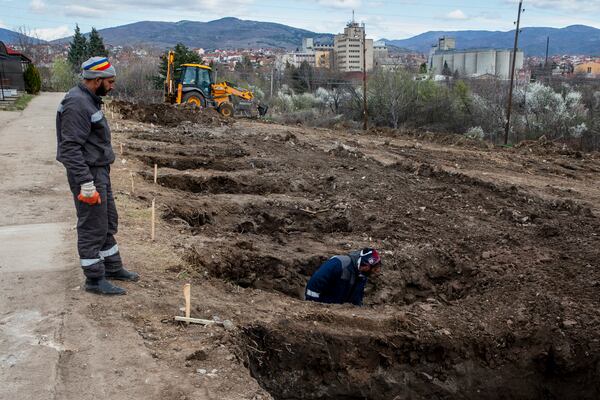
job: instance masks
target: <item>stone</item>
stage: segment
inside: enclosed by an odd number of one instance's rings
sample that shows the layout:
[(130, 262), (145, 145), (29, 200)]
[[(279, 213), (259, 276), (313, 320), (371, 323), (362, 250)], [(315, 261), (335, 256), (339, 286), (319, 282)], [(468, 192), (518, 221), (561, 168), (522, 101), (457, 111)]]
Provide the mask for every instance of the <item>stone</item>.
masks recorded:
[(236, 326), (235, 325), (232, 321), (228, 320), (224, 320), (223, 322), (223, 326), (226, 331), (231, 331), (235, 330)]

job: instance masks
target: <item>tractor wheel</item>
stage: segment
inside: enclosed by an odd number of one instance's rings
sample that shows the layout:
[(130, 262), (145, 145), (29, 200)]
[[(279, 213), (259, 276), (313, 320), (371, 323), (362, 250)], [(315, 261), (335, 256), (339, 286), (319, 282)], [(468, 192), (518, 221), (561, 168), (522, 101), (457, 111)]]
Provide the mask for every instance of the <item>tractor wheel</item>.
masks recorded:
[(182, 103), (189, 104), (193, 104), (197, 106), (197, 107), (201, 107), (203, 108), (206, 106), (204, 97), (202, 95), (195, 93), (188, 93), (183, 96)]
[(219, 106), (218, 110), (221, 115), (225, 117), (233, 117), (234, 113), (234, 109), (232, 104), (228, 102), (224, 102)]

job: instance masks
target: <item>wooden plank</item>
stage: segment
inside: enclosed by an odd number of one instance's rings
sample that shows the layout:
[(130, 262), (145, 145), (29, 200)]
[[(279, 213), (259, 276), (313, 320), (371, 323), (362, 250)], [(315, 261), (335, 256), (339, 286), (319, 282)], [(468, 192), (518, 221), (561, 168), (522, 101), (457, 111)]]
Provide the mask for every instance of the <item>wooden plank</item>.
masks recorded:
[(191, 323), (206, 325), (224, 325), (222, 324), (224, 323), (211, 320), (184, 317), (180, 316), (176, 316), (173, 318), (177, 321)]

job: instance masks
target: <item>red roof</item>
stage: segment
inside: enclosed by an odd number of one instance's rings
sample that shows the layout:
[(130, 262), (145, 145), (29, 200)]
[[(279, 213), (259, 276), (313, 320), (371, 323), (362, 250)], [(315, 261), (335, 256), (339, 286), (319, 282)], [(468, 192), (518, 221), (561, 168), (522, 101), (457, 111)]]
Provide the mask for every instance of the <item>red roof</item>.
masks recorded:
[(8, 55), (18, 56), (22, 58), (23, 61), (27, 61), (31, 63), (32, 61), (30, 58), (19, 52), (11, 48), (10, 46), (6, 45), (5, 45), (7, 52)]

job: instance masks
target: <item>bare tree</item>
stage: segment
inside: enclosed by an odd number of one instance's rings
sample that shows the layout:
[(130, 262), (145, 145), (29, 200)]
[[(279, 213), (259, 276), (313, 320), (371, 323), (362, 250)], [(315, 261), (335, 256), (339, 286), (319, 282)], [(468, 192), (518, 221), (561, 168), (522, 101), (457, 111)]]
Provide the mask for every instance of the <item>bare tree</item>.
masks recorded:
[(42, 41), (37, 33), (25, 26), (20, 26), (17, 30), (18, 35), (17, 40), (17, 44), (19, 51), (32, 60), (33, 64), (37, 64), (41, 61), (41, 57), (43, 49), (41, 45)]

